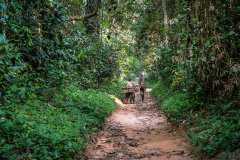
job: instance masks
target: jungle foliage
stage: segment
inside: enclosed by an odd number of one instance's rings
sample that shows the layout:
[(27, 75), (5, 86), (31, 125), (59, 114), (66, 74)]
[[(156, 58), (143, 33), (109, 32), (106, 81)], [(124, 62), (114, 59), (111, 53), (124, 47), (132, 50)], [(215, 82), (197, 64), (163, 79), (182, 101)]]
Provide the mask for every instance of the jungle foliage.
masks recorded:
[[(99, 36), (94, 35), (90, 33), (87, 19), (99, 15), (99, 4), (96, 6), (97, 10), (96, 14), (87, 17), (87, 10), (92, 10), (82, 1), (38, 0), (34, 1), (30, 0), (16, 0), (6, 1), (0, 0), (0, 107), (0, 159), (20, 160), (27, 159), (72, 159), (84, 149), (90, 134), (97, 131), (101, 126), (106, 118), (115, 108), (113, 101), (108, 94), (120, 94), (117, 90), (122, 87), (122, 82), (117, 80), (119, 73), (119, 63), (113, 47), (108, 43), (104, 43), (100, 37), (100, 33), (96, 32)], [(76, 21), (74, 16), (82, 18)], [(111, 88), (111, 92), (107, 86), (108, 84)], [(88, 5), (92, 4), (89, 0)]]
[(199, 151), (205, 155), (210, 156), (214, 156), (221, 152), (232, 152), (240, 147), (239, 141), (240, 137), (239, 119), (240, 105), (240, 57), (239, 53), (240, 49), (240, 9), (240, 5), (239, 1), (235, 0), (230, 1), (226, 0), (213, 1), (209, 0), (200, 1), (194, 0), (159, 0), (151, 2), (143, 13), (141, 19), (135, 28), (137, 29), (137, 40), (141, 55), (145, 57), (145, 65), (154, 80), (159, 82), (154, 87), (153, 93), (160, 102), (160, 106), (168, 115), (173, 122), (187, 124), (189, 131), (189, 138)]
[(43, 100), (36, 96), (29, 99), (23, 104), (13, 103), (1, 108), (1, 120), (0, 124), (1, 132), (1, 147), (0, 151), (1, 155), (1, 159), (7, 159), (11, 160), (22, 159), (52, 159), (56, 160), (63, 159), (71, 159), (81, 152), (85, 147), (90, 134), (99, 130), (105, 119), (114, 109), (115, 105), (112, 99), (104, 93), (98, 92), (92, 90), (84, 91), (79, 90), (78, 87), (72, 86), (58, 92), (50, 103)]
[[(187, 124), (190, 139), (199, 151), (208, 156), (213, 156), (224, 151), (236, 154), (235, 150), (240, 147), (239, 141), (240, 137), (239, 119), (240, 79), (240, 44), (240, 5), (238, 0), (200, 0), (103, 0), (0, 0), (0, 138), (0, 159), (7, 159), (70, 159), (83, 150), (87, 142), (89, 135), (99, 129), (105, 118), (115, 107), (109, 95), (115, 95), (122, 97), (120, 90), (124, 84), (123, 79), (129, 77), (135, 77), (144, 67), (156, 84), (153, 89), (153, 93), (161, 103), (161, 107), (173, 122)], [(224, 157), (232, 157), (227, 153)]]

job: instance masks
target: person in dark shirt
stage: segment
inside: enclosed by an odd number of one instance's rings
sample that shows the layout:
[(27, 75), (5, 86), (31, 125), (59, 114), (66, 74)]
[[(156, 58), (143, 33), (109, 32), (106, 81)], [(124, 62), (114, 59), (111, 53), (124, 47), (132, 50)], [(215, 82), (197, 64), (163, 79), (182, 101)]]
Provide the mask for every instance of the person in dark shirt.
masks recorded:
[(145, 92), (144, 80), (144, 76), (142, 72), (139, 77), (139, 82), (140, 94), (142, 102), (144, 102)]

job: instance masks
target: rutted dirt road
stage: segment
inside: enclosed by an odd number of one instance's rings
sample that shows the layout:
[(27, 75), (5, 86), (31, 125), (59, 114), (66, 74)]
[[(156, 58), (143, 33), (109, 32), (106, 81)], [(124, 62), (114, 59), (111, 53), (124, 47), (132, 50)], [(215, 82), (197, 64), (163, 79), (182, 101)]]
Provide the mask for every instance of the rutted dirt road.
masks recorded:
[(167, 122), (167, 118), (160, 112), (155, 104), (153, 99), (147, 94), (146, 98), (145, 103), (130, 104), (123, 108), (118, 108), (107, 121), (104, 128), (98, 135), (92, 144), (89, 145), (87, 149), (85, 154), (87, 160), (192, 160), (191, 147), (182, 133), (174, 130), (172, 126)]

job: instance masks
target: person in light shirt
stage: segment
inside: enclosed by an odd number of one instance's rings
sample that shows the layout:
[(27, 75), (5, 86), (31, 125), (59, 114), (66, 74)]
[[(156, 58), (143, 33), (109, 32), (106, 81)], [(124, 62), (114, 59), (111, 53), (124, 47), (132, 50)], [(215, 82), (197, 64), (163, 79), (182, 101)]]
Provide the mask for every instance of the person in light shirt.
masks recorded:
[(126, 89), (127, 87), (127, 92), (125, 94), (125, 103), (128, 103), (130, 100), (130, 103), (135, 103), (135, 85), (133, 81), (129, 78), (127, 84)]

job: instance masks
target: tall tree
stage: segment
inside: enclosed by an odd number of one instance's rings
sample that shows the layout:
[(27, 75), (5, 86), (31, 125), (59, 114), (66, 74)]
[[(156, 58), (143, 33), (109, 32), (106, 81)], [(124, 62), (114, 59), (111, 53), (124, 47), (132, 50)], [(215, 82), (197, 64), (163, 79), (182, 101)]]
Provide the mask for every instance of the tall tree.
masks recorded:
[(167, 5), (166, 0), (162, 0), (162, 6), (164, 17), (164, 24), (165, 34), (166, 32), (165, 37), (165, 44), (168, 45), (168, 40), (169, 42), (168, 38), (169, 40), (168, 36), (167, 31), (169, 27), (168, 24), (168, 18), (167, 9)]
[(87, 0), (86, 9), (85, 7), (85, 12), (84, 23), (87, 29), (87, 32), (93, 35), (94, 36), (98, 37), (99, 35), (100, 30), (99, 15), (99, 11), (101, 3), (101, 0)]

